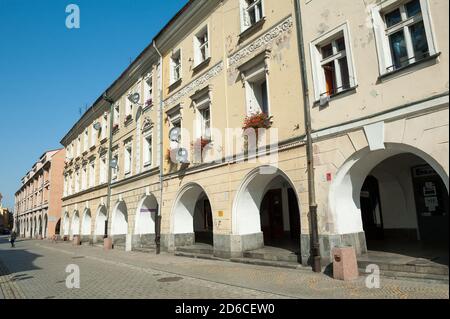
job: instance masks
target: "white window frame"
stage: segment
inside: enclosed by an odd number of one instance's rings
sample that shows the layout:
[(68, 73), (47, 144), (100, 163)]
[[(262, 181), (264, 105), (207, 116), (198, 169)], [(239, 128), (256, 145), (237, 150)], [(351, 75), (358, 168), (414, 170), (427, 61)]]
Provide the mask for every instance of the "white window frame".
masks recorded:
[(124, 145), (124, 173), (127, 177), (127, 175), (131, 175), (132, 171), (133, 154), (132, 141), (128, 142)]
[[(195, 34), (193, 42), (194, 44), (194, 68), (196, 67), (205, 61), (209, 58), (210, 58), (210, 39), (209, 26), (207, 25), (202, 28)], [(206, 34), (206, 39), (205, 43), (201, 44), (201, 38), (205, 36)], [(202, 51), (203, 47), (205, 50), (205, 56), (203, 57), (202, 55)]]
[(108, 122), (108, 116), (106, 113), (103, 117), (102, 115), (102, 121), (101, 136), (101, 140), (103, 140), (107, 138)]
[[(320, 48), (342, 36), (344, 37), (345, 47), (345, 56), (347, 57), (347, 61), (349, 77), (349, 89), (356, 87), (358, 84), (356, 75), (356, 71), (351, 44), (351, 36), (348, 24), (348, 22), (343, 23), (343, 24), (328, 32), (311, 42), (310, 49), (313, 75), (314, 91), (314, 97), (316, 102), (320, 100), (323, 94), (326, 90), (326, 81), (324, 71), (323, 73), (322, 65), (334, 60), (335, 64), (336, 73), (340, 77), (338, 58), (343, 57), (334, 55), (322, 61), (322, 54)], [(339, 88), (337, 92), (338, 93), (348, 89)], [(340, 87), (339, 82), (336, 87)]]
[(88, 166), (86, 165), (82, 167), (81, 180), (81, 190), (86, 190), (88, 185)]
[(259, 104), (258, 99), (255, 94), (255, 84), (261, 82), (266, 81), (267, 105), (267, 115), (271, 115), (270, 90), (268, 71), (268, 65), (267, 56), (263, 59), (257, 59), (244, 66), (240, 68), (242, 79), (245, 85), (246, 97), (246, 114), (249, 116), (259, 112), (263, 112), (262, 105)]
[[(151, 129), (143, 134), (143, 147), (144, 151), (143, 158), (143, 164), (144, 168), (152, 167), (153, 163), (153, 133)], [(148, 139), (150, 139), (150, 143), (149, 144)]]
[(200, 96), (193, 100), (194, 105), (196, 109), (197, 116), (196, 125), (196, 132), (197, 138), (206, 138), (205, 133), (206, 130), (205, 119), (203, 115), (203, 112), (208, 109), (209, 111), (209, 131), (210, 129), (209, 136), (210, 140), (212, 140), (212, 122), (211, 105), (211, 101), (210, 92), (208, 91)]
[[(265, 11), (264, 0), (256, 0), (253, 4), (249, 5), (248, 0), (239, 0), (240, 2), (240, 8), (241, 32), (243, 32), (252, 27), (252, 26), (265, 18)], [(249, 14), (249, 10), (250, 10), (254, 7), (260, 3), (261, 4), (261, 8), (262, 14), (255, 17), (255, 22), (253, 25), (251, 22)]]
[(96, 173), (95, 166), (96, 168), (95, 161), (91, 161), (89, 164), (89, 180), (88, 187), (90, 188), (95, 187), (95, 177)]
[[(179, 123), (179, 126), (182, 131), (183, 124), (181, 111), (181, 107), (182, 106), (178, 105), (173, 108), (167, 112), (168, 118), (170, 123), (170, 127), (171, 129), (176, 126), (177, 123)], [(182, 144), (182, 140), (183, 136), (181, 136), (180, 142), (178, 142), (170, 141), (170, 149), (173, 150), (179, 148)]]
[(89, 130), (87, 127), (84, 132), (83, 147), (83, 152), (84, 152), (88, 151), (89, 147)]
[(114, 112), (113, 116), (114, 115), (113, 125), (119, 125), (120, 123), (120, 105), (119, 103), (115, 103), (113, 111)]
[(96, 146), (97, 138), (98, 134), (94, 127), (94, 124), (97, 122), (94, 122), (91, 126), (90, 146), (91, 148), (95, 146)]
[(145, 79), (144, 84), (144, 103), (146, 108), (147, 106), (146, 104), (148, 100), (151, 100), (152, 102), (149, 106), (153, 104), (154, 102), (154, 96), (153, 77), (153, 73), (152, 73)]
[[(387, 0), (373, 7), (371, 11), (379, 63), (379, 71), (380, 75), (385, 75), (395, 70), (388, 70), (393, 64), (391, 50), (389, 40), (389, 34), (387, 32), (384, 16), (388, 13), (411, 1), (404, 0)], [(420, 4), (422, 13), (421, 17), (423, 20), (429, 51), (429, 56), (432, 56), (438, 53), (437, 44), (434, 36), (432, 20), (428, 0), (420, 0)], [(408, 35), (410, 22), (403, 22), (398, 26), (394, 26), (389, 29), (397, 28), (403, 26), (407, 30), (405, 33), (405, 40), (407, 45), (408, 55), (410, 58), (414, 56), (411, 39)], [(410, 64), (416, 61), (412, 58)]]
[[(113, 180), (119, 179), (118, 178), (119, 170), (119, 166), (120, 162), (119, 161), (120, 157), (119, 157), (118, 153), (115, 153), (112, 157), (112, 159), (116, 159), (116, 167), (112, 168), (111, 171), (112, 171), (111, 174)], [(107, 169), (109, 169), (108, 165), (111, 165), (107, 163)]]
[(76, 149), (77, 151), (76, 154), (78, 158), (81, 154), (81, 136), (78, 136), (77, 141), (77, 149)]
[[(181, 49), (176, 49), (178, 50), (174, 50), (171, 56), (170, 61), (170, 83), (171, 85), (182, 79), (182, 53)], [(179, 75), (177, 79), (175, 76), (175, 70), (178, 69), (178, 73)], [(179, 62), (179, 64), (176, 64), (175, 61), (178, 56)]]
[(107, 183), (108, 169), (108, 165), (106, 156), (102, 156), (100, 159), (100, 184), (103, 184)]

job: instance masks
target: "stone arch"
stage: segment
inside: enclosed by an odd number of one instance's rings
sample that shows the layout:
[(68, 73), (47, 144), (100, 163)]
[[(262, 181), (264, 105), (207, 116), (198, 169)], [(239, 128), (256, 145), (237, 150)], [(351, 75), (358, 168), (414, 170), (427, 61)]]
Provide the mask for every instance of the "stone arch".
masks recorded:
[(114, 211), (113, 209), (111, 228), (111, 235), (127, 235), (128, 233), (128, 212), (126, 203), (123, 201), (119, 201), (115, 206)]
[(71, 235), (73, 236), (80, 235), (80, 216), (78, 211), (76, 209), (73, 213), (71, 227)]
[(107, 210), (105, 206), (106, 205), (100, 205), (97, 209), (95, 220), (95, 227), (94, 234), (97, 236), (101, 236), (105, 235), (105, 224), (107, 217)]
[(410, 145), (393, 143), (385, 143), (386, 148), (383, 150), (372, 151), (367, 147), (353, 154), (341, 167), (338, 171), (330, 187), (328, 200), (329, 214), (335, 226), (335, 231), (340, 234), (358, 233), (363, 231), (360, 207), (360, 197), (361, 189), (367, 176), (377, 165), (388, 159), (401, 154), (412, 154), (422, 159), (431, 166), (442, 179), (448, 192), (449, 188), (449, 183), (448, 174), (438, 161), (428, 154), (421, 150)]
[(144, 196), (140, 201), (136, 210), (134, 233), (136, 235), (155, 234), (155, 224), (156, 216), (158, 212), (158, 202), (156, 198), (153, 194), (149, 194)]
[(69, 214), (67, 211), (64, 213), (63, 222), (63, 235), (65, 236), (69, 236), (70, 234), (70, 221)]
[(47, 238), (48, 234), (48, 214), (44, 214), (43, 225), (43, 237), (46, 238)]
[(86, 236), (90, 236), (91, 234), (91, 220), (92, 220), (91, 216), (91, 212), (89, 208), (86, 208), (83, 213), (81, 229), (81, 235)]

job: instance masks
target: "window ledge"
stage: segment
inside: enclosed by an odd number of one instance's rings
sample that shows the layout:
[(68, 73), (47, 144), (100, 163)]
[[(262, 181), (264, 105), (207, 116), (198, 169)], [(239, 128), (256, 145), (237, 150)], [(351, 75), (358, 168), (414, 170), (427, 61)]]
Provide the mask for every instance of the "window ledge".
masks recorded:
[(208, 58), (199, 63), (193, 67), (192, 71), (195, 73), (199, 71), (208, 65), (209, 65), (210, 61), (211, 61), (211, 57), (208, 57)]
[(174, 82), (169, 85), (169, 90), (172, 91), (181, 84), (182, 80), (181, 78), (179, 79), (178, 80)]
[(403, 67), (397, 69), (386, 73), (379, 76), (378, 79), (381, 81), (394, 75), (400, 73), (413, 67), (427, 62), (429, 61), (436, 60), (441, 54), (441, 52), (439, 52), (424, 58), (420, 60)]
[(92, 151), (96, 149), (96, 145), (94, 145), (90, 147), (90, 151)]
[(263, 18), (254, 24), (243, 31), (239, 34), (239, 41), (241, 42), (245, 40), (247, 38), (252, 35), (256, 32), (260, 30), (266, 21), (266, 17), (263, 17)]
[[(334, 94), (330, 96), (329, 95), (330, 101), (328, 102), (330, 102), (337, 98), (342, 96), (343, 95), (350, 93), (355, 93), (355, 92), (358, 87), (358, 85), (356, 85), (349, 88)], [(320, 100), (316, 100), (313, 104), (313, 106), (319, 105), (320, 104)]]
[(100, 141), (100, 145), (101, 144), (107, 143), (106, 142), (108, 138), (106, 137), (104, 138)]

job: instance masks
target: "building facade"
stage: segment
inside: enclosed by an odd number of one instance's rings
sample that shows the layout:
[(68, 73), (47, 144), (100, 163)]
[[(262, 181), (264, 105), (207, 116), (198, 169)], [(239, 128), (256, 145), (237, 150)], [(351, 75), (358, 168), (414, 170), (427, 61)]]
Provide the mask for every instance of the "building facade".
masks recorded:
[(62, 176), (64, 167), (65, 150), (62, 149), (45, 152), (22, 179), (22, 185), (15, 195), (15, 209), (14, 216), (16, 231), (21, 237), (32, 238), (50, 238), (59, 232), (61, 209), (61, 201), (63, 189), (63, 180)]
[(449, 81), (448, 2), (436, 0), (382, 1), (314, 1), (301, 1), (309, 81), (313, 131), (316, 184), (318, 195), (319, 219), (322, 247), (326, 248), (338, 244), (352, 244), (359, 254), (374, 250), (401, 252), (412, 245), (421, 246), (425, 255), (438, 246), (448, 250), (448, 192), (449, 156), (448, 139)]
[[(313, 131), (315, 188), (317, 196), (321, 256), (329, 262), (333, 246), (351, 243), (360, 255), (368, 251), (368, 238), (426, 238), (433, 227), (440, 227), (440, 237), (448, 232), (448, 183), (448, 14), (448, 3), (437, 0), (350, 2), (343, 0), (275, 1), (261, 0), (189, 1), (162, 30), (153, 41), (81, 118), (62, 140), (67, 156), (61, 226), (65, 236), (80, 235), (84, 241), (102, 241), (105, 235), (112, 237), (115, 246), (136, 249), (152, 246), (159, 229), (162, 247), (170, 252), (202, 246), (202, 251), (221, 257), (240, 257), (268, 246), (286, 249), (292, 253), (287, 259), (307, 263), (310, 256), (311, 236), (304, 108), (310, 108)], [(302, 21), (297, 14), (296, 4), (300, 4)], [(302, 70), (306, 71), (307, 83), (302, 82)]]

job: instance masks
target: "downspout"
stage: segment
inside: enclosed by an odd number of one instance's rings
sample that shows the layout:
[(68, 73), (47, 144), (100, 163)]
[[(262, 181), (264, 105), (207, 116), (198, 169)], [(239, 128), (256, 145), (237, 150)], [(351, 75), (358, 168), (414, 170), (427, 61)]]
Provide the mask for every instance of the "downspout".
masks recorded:
[(300, 0), (295, 0), (295, 9), (298, 49), (298, 53), (301, 71), (301, 77), (303, 92), (304, 116), (306, 136), (306, 148), (307, 160), (308, 182), (309, 205), (310, 227), (310, 232), (311, 240), (310, 249), (312, 267), (314, 272), (321, 272), (321, 263), (320, 248), (318, 231), (317, 208), (315, 186), (313, 148), (312, 131), (310, 105), (309, 96), (309, 89), (307, 76), (306, 63), (301, 11)]
[(158, 49), (154, 40), (152, 45), (159, 56), (160, 60), (159, 65), (159, 103), (159, 140), (158, 138), (159, 146), (159, 154), (160, 152), (159, 161), (159, 177), (160, 195), (157, 214), (155, 222), (155, 234), (156, 254), (160, 254), (161, 227), (162, 210), (163, 196), (163, 164), (164, 166), (163, 157), (163, 88), (163, 59), (162, 55)]
[(109, 133), (109, 138), (108, 161), (108, 172), (107, 195), (106, 212), (105, 226), (104, 239), (108, 238), (108, 226), (110, 210), (111, 194), (112, 167), (111, 166), (112, 157), (113, 137), (114, 114), (114, 101), (108, 96), (106, 92), (103, 95), (103, 99), (110, 104), (110, 110)]

